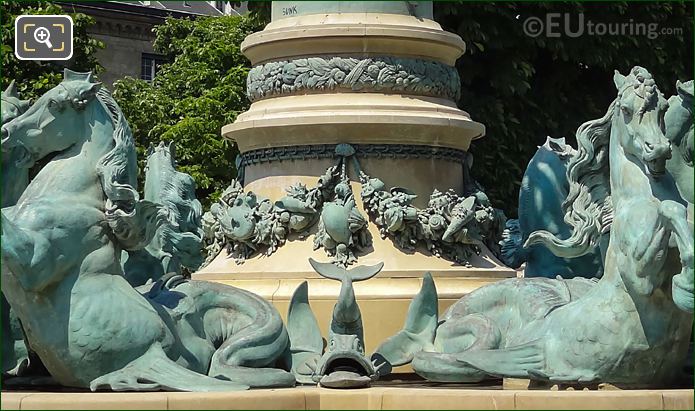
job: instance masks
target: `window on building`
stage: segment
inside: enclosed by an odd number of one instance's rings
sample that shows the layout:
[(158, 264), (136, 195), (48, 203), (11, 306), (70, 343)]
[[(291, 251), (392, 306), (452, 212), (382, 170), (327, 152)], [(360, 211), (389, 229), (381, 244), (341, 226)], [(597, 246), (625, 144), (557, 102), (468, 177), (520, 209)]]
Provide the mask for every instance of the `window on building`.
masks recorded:
[(183, 1), (183, 6), (186, 7), (191, 7), (190, 2), (186, 1)]
[(225, 9), (225, 2), (223, 1), (215, 1), (215, 8), (221, 12), (224, 13)]
[(166, 61), (163, 56), (153, 54), (143, 53), (141, 60), (141, 80), (152, 81), (154, 78), (161, 65), (165, 63)]

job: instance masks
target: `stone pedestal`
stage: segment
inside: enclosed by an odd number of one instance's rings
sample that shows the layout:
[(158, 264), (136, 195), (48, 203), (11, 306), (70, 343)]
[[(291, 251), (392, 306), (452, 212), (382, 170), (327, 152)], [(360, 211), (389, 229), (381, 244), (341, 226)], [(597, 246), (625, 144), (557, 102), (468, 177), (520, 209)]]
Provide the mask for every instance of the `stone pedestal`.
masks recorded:
[[(238, 143), (245, 190), (277, 201), (289, 185), (301, 182), (312, 188), (329, 166), (335, 165), (334, 145), (347, 142), (355, 148), (362, 170), (384, 181), (387, 187), (405, 187), (418, 196), (413, 205), (424, 208), (433, 190), (464, 192), (464, 158), (472, 140), (483, 137), (485, 128), (456, 106), (461, 84), (454, 64), (466, 48), (459, 36), (444, 31), (432, 18), (432, 2), (299, 2), (277, 1), (273, 3), (273, 21), (262, 31), (248, 36), (241, 47), (254, 66), (248, 77), (248, 94), (252, 102), (250, 109), (222, 129), (222, 135)], [(382, 239), (374, 222), (368, 224), (374, 245), (360, 254), (357, 265), (384, 262), (384, 270), (375, 278), (354, 286), (362, 310), (367, 351), (401, 328), (410, 299), (419, 289), (423, 272), (432, 272), (440, 295), (441, 310), (478, 286), (517, 275), (484, 249), (465, 266), (433, 256), (423, 249), (408, 253), (396, 247), (390, 239)], [(291, 236), (272, 256), (255, 255), (239, 266), (223, 253), (193, 278), (217, 281), (251, 290), (272, 301), (285, 316), (291, 294), (300, 282), (308, 279), (311, 304), (325, 333), (340, 283), (319, 278), (308, 263), (309, 256), (319, 261), (329, 260), (323, 250), (312, 250), (312, 236), (302, 239)], [(359, 180), (353, 173), (351, 185), (361, 212), (367, 215), (361, 205)]]
[(255, 410), (328, 410), (351, 409), (378, 410), (427, 410), (446, 409), (497, 410), (501, 409), (518, 410), (602, 410), (693, 410), (693, 389), (667, 390), (583, 391), (502, 390), (494, 387), (449, 384), (444, 386), (420, 383), (382, 385), (370, 388), (341, 390), (312, 387), (300, 387), (288, 389), (262, 389), (237, 392), (216, 392), (200, 393), (166, 392), (115, 393), (105, 392), (88, 393), (74, 392), (3, 392), (0, 402), (0, 408), (4, 410), (68, 410), (85, 409), (94, 410), (127, 409), (192, 410), (196, 409)]

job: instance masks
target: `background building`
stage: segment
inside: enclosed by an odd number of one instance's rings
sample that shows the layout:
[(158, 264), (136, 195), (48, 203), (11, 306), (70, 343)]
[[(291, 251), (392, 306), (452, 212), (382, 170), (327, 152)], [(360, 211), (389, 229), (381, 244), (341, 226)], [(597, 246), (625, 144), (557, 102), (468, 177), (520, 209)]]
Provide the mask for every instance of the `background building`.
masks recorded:
[(177, 18), (195, 18), (201, 16), (217, 16), (237, 14), (243, 14), (248, 10), (244, 1), (238, 8), (226, 1), (105, 1), (101, 2), (58, 2), (67, 12), (83, 13), (95, 17), (96, 23), (88, 32), (95, 38), (103, 42), (107, 46), (96, 54), (105, 71), (98, 77), (110, 87), (116, 80), (128, 76), (149, 81), (155, 76), (158, 66), (165, 62), (163, 56), (157, 54), (153, 48), (154, 34), (153, 27), (164, 22), (165, 18), (169, 16)]

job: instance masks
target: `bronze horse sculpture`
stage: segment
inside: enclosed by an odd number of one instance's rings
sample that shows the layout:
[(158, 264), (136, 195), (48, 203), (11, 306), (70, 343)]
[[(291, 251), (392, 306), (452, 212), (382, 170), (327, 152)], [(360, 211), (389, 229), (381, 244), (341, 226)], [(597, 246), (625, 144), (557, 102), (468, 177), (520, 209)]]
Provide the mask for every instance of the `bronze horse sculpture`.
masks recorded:
[(126, 281), (120, 262), (121, 250), (138, 250), (148, 243), (159, 224), (157, 205), (141, 199), (135, 189), (137, 165), (132, 135), (122, 112), (108, 92), (92, 79), (91, 73), (76, 73), (66, 69), (63, 81), (40, 98), (23, 114), (2, 126), (2, 151), (19, 150), (27, 165), (50, 156), (47, 163), (31, 182), (15, 206), (2, 209), (2, 289), (24, 326), (30, 348), (35, 351), (56, 381), (66, 386), (128, 390), (230, 390), (257, 387), (294, 386), (295, 380), (290, 372), (274, 367), (282, 365), (289, 343), (286, 330), (277, 311), (266, 301), (251, 293), (228, 286), (197, 281), (159, 281), (137, 290)]
[[(15, 315), (11, 314), (10, 307), (3, 294), (1, 298), (2, 308), (2, 374), (19, 375), (28, 367), (28, 353), (25, 345), (20, 323)], [(7, 207), (15, 204), (28, 184), (29, 169), (19, 162), (19, 150), (2, 152), (2, 208)], [(16, 82), (12, 81), (6, 90), (2, 92), (2, 110), (1, 119), (4, 124), (19, 116), (29, 108), (30, 104), (29, 100), (21, 100), (17, 90)]]
[(603, 117), (583, 124), (577, 132), (578, 152), (568, 163), (570, 186), (567, 201), (570, 206), (564, 219), (572, 226), (572, 236), (562, 240), (547, 232), (539, 231), (531, 234), (526, 244), (543, 243), (555, 254), (562, 257), (580, 256), (595, 248), (604, 233), (610, 233), (603, 277), (594, 284), (582, 277), (569, 280), (540, 278), (504, 280), (478, 289), (458, 301), (440, 319), (437, 310), (437, 294), (430, 276), (426, 276), (421, 293), (413, 300), (404, 329), (376, 349), (380, 359), (394, 365), (411, 362), (415, 371), (429, 380), (452, 382), (475, 382), (492, 376), (526, 378), (562, 383), (668, 384), (678, 376), (687, 349), (692, 323), (694, 287), (693, 233), (686, 220), (686, 206), (665, 166), (672, 155), (663, 120), (667, 105), (649, 72), (641, 67), (634, 67), (627, 76), (615, 73), (614, 80), (618, 94)]

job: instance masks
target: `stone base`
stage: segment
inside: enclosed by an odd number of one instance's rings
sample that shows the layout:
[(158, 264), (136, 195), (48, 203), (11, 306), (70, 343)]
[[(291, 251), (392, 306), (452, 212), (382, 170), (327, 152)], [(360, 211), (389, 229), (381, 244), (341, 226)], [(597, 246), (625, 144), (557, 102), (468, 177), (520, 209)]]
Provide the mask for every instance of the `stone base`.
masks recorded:
[(557, 410), (572, 409), (693, 410), (693, 390), (564, 391), (531, 391), (503, 390), (498, 387), (479, 387), (426, 384), (390, 384), (365, 389), (335, 390), (312, 387), (220, 393), (173, 393), (169, 392), (137, 393), (35, 392), (3, 392), (1, 398), (1, 410), (54, 409), (65, 410), (88, 409), (144, 409), (181, 410), (204, 409), (234, 410), (238, 409), (313, 410), (348, 409), (386, 410), (409, 409), (540, 409)]
[[(474, 267), (464, 267), (439, 258), (421, 253), (406, 254), (395, 249), (388, 240), (383, 240), (375, 236), (374, 255), (381, 255), (379, 259), (370, 254), (360, 258), (359, 264), (370, 265), (385, 261), (384, 269), (375, 277), (367, 281), (354, 283), (355, 294), (361, 311), (365, 334), (365, 347), (367, 352), (372, 353), (379, 344), (402, 329), (408, 308), (413, 297), (420, 291), (423, 273), (431, 271), (438, 291), (440, 315), (459, 298), (484, 285), (518, 275), (515, 271), (501, 265), (486, 252), (472, 261)], [(209, 265), (193, 275), (193, 279), (218, 282), (251, 291), (272, 302), (286, 321), (291, 296), (301, 282), (308, 281), (309, 300), (324, 337), (327, 336), (334, 306), (341, 287), (340, 282), (321, 278), (309, 265), (308, 256), (320, 261), (329, 261), (322, 250), (312, 251), (310, 240), (289, 242), (270, 257), (256, 256), (240, 266), (223, 253)], [(396, 368), (394, 372), (413, 372), (409, 366)]]

